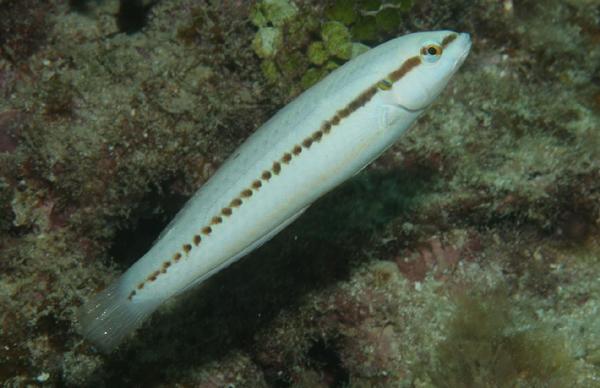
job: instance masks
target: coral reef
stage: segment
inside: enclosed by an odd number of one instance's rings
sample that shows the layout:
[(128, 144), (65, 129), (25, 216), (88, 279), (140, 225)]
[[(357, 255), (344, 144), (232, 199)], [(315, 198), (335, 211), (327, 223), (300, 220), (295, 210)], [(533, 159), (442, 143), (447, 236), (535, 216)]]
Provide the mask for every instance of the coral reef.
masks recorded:
[[(325, 2), (284, 0), (237, 1), (166, 0), (162, 1), (74, 0), (49, 2), (0, 0), (0, 301), (0, 382), (7, 386), (113, 386), (117, 385), (229, 387), (592, 387), (600, 381), (600, 182), (600, 27), (597, 1), (489, 1), (330, 0)], [(163, 306), (139, 332), (113, 354), (103, 356), (77, 334), (76, 309), (86, 298), (112, 281), (143, 253), (182, 204), (207, 179), (236, 146), (286, 102), (350, 58), (387, 39), (411, 31), (445, 28), (471, 32), (474, 44), (470, 57), (442, 96), (400, 142), (357, 177), (317, 202), (308, 212), (273, 241), (189, 294)]]

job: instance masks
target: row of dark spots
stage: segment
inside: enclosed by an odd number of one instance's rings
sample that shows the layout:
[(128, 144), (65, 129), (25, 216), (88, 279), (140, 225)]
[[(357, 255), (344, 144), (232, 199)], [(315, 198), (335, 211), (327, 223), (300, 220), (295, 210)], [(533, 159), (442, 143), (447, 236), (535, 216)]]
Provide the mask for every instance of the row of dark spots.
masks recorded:
[[(142, 290), (144, 287), (146, 282), (151, 282), (155, 281), (160, 274), (166, 273), (168, 268), (172, 265), (172, 261), (165, 261), (162, 265), (160, 270), (155, 270), (152, 274), (148, 276), (147, 280), (142, 282), (137, 285), (136, 289), (132, 290), (128, 296), (128, 299), (131, 300), (137, 294), (137, 290)], [(181, 255), (178, 251), (173, 257), (173, 262), (177, 262), (181, 259)]]
[[(300, 145), (293, 146), (292, 153), (285, 152), (281, 158), (281, 162), (277, 161), (273, 162), (271, 169), (263, 171), (260, 178), (252, 182), (251, 187), (240, 192), (239, 197), (234, 198), (230, 203), (228, 207), (224, 207), (221, 211), (221, 215), (226, 216), (232, 216), (234, 208), (238, 208), (243, 204), (243, 200), (250, 198), (253, 194), (253, 190), (258, 191), (263, 185), (262, 181), (267, 182), (271, 179), (273, 175), (279, 175), (282, 169), (281, 164), (289, 164), (292, 159), (292, 154), (298, 155), (303, 151)], [(162, 271), (154, 271), (145, 281), (138, 283), (137, 290), (143, 289), (146, 283), (155, 281), (161, 273), (166, 273), (166, 269), (171, 265), (171, 261), (164, 261)], [(202, 238), (200, 234), (195, 234), (192, 239), (193, 244), (183, 244), (182, 250), (187, 256), (191, 251), (194, 246), (199, 246), (202, 240)], [(308, 148), (312, 145), (313, 141), (320, 141), (325, 133), (323, 130), (319, 130), (310, 137), (303, 141), (303, 145)], [(206, 226), (201, 229), (201, 235), (209, 236), (212, 232), (211, 226)], [(211, 225), (221, 224), (223, 220), (221, 216), (214, 216), (211, 221)], [(178, 262), (182, 257), (181, 253), (177, 252), (172, 259), (174, 263)], [(130, 300), (136, 295), (136, 290), (132, 290), (127, 298)], [(331, 126), (330, 124), (324, 124), (322, 128), (327, 128), (327, 134)]]
[[(243, 199), (249, 199), (253, 194), (253, 190), (258, 191), (263, 185), (262, 181), (267, 182), (271, 179), (273, 175), (279, 175), (282, 168), (282, 163), (286, 165), (290, 163), (294, 155), (296, 156), (300, 155), (303, 149), (308, 149), (312, 146), (314, 142), (320, 142), (324, 136), (330, 133), (333, 126), (339, 125), (339, 123), (371, 100), (379, 90), (389, 90), (391, 87), (390, 83), (396, 82), (422, 62), (419, 57), (412, 57), (405, 61), (400, 68), (390, 74), (386, 79), (382, 80), (362, 93), (345, 107), (337, 111), (333, 118), (323, 123), (320, 128), (308, 137), (303, 140), (301, 144), (295, 145), (290, 152), (285, 152), (279, 161), (274, 161), (270, 170), (264, 170), (261, 174), (260, 179), (254, 180), (249, 188), (242, 191), (239, 196), (233, 199), (228, 206), (221, 209), (220, 215), (227, 217), (231, 216), (234, 208), (240, 207), (243, 203)], [(160, 271), (154, 271), (145, 281), (138, 284), (137, 289), (142, 290), (146, 282), (153, 282), (161, 274), (165, 273), (172, 263), (176, 263), (181, 260), (182, 256), (181, 252), (176, 252), (171, 260), (164, 262)], [(193, 236), (192, 241), (193, 244), (184, 244), (182, 247), (183, 252), (188, 255), (194, 246), (199, 246), (202, 240), (201, 234), (207, 236), (211, 234), (212, 230), (211, 226), (206, 226), (201, 229), (201, 233)], [(223, 222), (222, 216), (214, 216), (211, 221), (211, 225), (217, 225)], [(136, 293), (134, 289), (129, 295), (128, 299), (131, 300)]]
[[(212, 217), (210, 226), (205, 226), (201, 229), (199, 234), (195, 234), (192, 239), (192, 244), (187, 243), (182, 246), (182, 251), (185, 255), (189, 255), (194, 246), (199, 246), (202, 241), (202, 235), (209, 236), (213, 231), (213, 226), (223, 223), (223, 217), (230, 217), (233, 213), (233, 209), (241, 206), (243, 202), (242, 198), (246, 199), (251, 197), (253, 193), (252, 189), (246, 189), (241, 192), (239, 197), (234, 198), (227, 207), (222, 208), (219, 215)], [(145, 281), (140, 282), (137, 286), (138, 291), (143, 289), (146, 283), (155, 281), (160, 274), (166, 273), (166, 271), (171, 265), (180, 261), (183, 257), (182, 252), (176, 252), (171, 259), (164, 262), (160, 271), (155, 271), (147, 277)], [(281, 170), (281, 165), (275, 161), (272, 168), (273, 174), (277, 175)], [(261, 176), (262, 180), (267, 181), (271, 179), (272, 175), (271, 171), (264, 171)], [(261, 180), (254, 180), (251, 186), (254, 190), (258, 190), (262, 185)], [(136, 290), (132, 290), (127, 298), (130, 300), (136, 295)]]

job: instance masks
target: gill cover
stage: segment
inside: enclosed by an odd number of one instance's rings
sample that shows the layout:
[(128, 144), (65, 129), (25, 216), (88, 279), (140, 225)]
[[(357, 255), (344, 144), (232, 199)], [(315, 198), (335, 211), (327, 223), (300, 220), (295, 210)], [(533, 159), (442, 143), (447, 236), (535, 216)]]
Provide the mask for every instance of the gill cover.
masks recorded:
[(404, 61), (404, 71), (400, 73), (398, 79), (394, 82), (392, 87), (394, 103), (408, 111), (421, 111), (428, 107), (436, 98), (443, 89), (450, 78), (464, 59), (463, 51), (452, 46), (457, 34), (449, 32), (440, 32), (435, 36), (422, 37), (418, 40), (408, 41), (407, 44), (411, 45), (410, 50), (404, 52), (409, 55)]

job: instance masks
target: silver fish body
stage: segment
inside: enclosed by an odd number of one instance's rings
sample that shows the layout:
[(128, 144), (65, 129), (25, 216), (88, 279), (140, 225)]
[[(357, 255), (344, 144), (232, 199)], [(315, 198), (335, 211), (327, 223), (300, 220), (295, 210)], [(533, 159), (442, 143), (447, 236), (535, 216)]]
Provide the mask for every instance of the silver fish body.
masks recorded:
[(345, 64), (283, 108), (246, 140), (223, 164), (210, 180), (199, 189), (167, 227), (153, 247), (116, 281), (81, 308), (80, 321), (83, 335), (107, 352), (117, 345), (166, 299), (201, 282), (267, 241), (295, 219), (315, 200), (358, 172), (394, 143), (434, 100), (466, 58), (470, 48), (469, 34), (446, 31), (433, 31), (404, 35), (374, 48)]

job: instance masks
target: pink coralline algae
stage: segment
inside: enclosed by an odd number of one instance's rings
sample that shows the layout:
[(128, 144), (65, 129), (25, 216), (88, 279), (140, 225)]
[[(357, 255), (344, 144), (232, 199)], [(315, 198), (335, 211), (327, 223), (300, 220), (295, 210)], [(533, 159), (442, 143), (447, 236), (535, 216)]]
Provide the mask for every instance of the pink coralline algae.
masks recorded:
[(419, 282), (424, 280), (428, 273), (432, 272), (435, 279), (442, 280), (455, 269), (461, 260), (469, 260), (474, 257), (474, 253), (481, 250), (481, 244), (478, 237), (475, 233), (467, 233), (466, 238), (458, 241), (447, 241), (436, 236), (431, 238), (413, 250), (408, 252), (404, 252), (395, 258), (396, 263), (401, 273), (409, 280), (413, 282)]

